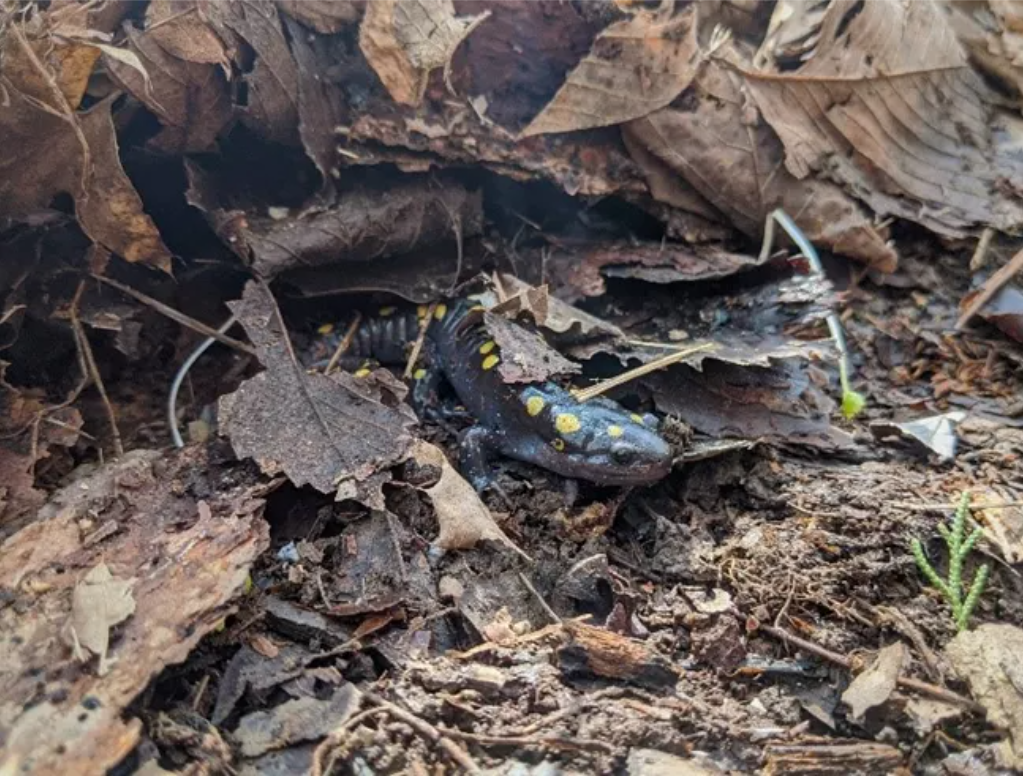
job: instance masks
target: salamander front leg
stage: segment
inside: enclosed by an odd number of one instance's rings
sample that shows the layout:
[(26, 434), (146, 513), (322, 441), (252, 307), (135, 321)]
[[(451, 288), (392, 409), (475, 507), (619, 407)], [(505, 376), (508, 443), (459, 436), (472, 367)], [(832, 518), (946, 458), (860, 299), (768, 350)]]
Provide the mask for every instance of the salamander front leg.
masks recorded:
[(473, 426), (462, 435), (460, 442), (460, 454), (459, 467), (462, 474), (479, 493), (492, 484), (493, 480), (493, 474), (490, 462), (492, 454), (497, 451), (499, 435), (490, 429), (483, 426)]

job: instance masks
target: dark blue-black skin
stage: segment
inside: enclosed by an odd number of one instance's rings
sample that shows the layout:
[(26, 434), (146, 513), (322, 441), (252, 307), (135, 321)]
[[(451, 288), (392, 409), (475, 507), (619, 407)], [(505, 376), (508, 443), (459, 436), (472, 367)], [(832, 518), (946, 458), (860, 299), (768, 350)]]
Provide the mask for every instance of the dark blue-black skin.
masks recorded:
[[(413, 395), (419, 404), (435, 385), (433, 377), (439, 369), (476, 422), (461, 438), (460, 470), (478, 491), (486, 487), (492, 478), (488, 460), (496, 453), (539, 466), (559, 474), (605, 485), (645, 485), (667, 476), (672, 466), (672, 449), (658, 432), (658, 420), (652, 415), (640, 416), (603, 397), (580, 403), (568, 391), (551, 382), (524, 385), (504, 383), (497, 368), (503, 355), (482, 326), (483, 309), (468, 300), (437, 306), (427, 332), (425, 358), (434, 371), (419, 369)], [(401, 312), (384, 307), (381, 316), (361, 323), (348, 351), (349, 356), (374, 359), (384, 364), (404, 364), (409, 354), (409, 344), (417, 338), (426, 308), (421, 306), (418, 311)]]

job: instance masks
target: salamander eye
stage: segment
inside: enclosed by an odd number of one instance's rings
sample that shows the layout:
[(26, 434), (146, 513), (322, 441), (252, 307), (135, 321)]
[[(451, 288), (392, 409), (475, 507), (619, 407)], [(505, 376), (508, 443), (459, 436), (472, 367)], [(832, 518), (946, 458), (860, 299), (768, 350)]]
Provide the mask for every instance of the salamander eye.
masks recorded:
[(635, 462), (636, 458), (636, 451), (629, 447), (619, 446), (611, 448), (611, 456), (617, 464), (624, 465), (629, 465)]

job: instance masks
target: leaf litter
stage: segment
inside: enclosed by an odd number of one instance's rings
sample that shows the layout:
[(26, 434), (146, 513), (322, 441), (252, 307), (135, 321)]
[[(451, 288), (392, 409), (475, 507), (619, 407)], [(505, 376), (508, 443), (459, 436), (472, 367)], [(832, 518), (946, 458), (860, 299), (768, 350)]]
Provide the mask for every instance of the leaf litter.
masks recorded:
[[(153, 0), (143, 5), (55, 3), (0, 17), (0, 120), (11, 148), (0, 193), (3, 392), (0, 617), (11, 657), (0, 705), (3, 769), (162, 772), (168, 767), (229, 772), (441, 772), (530, 769), (542, 762), (589, 772), (959, 769), (1016, 763), (1012, 666), (970, 643), (1010, 644), (1023, 619), (1017, 587), (1020, 432), (1014, 229), (1019, 221), (1017, 17), (1008, 5), (822, 1), (814, 4), (386, 3)], [(607, 391), (645, 422), (655, 412), (676, 451), (676, 469), (662, 484), (628, 490), (573, 483), (521, 462), (495, 460), (496, 490), (477, 495), (453, 465), (467, 420), (457, 412), (413, 415), (406, 385), (387, 369), (344, 359), (330, 376), (305, 370), (309, 348), (408, 301), (426, 305), (483, 285), (487, 328), (502, 348), (506, 382), (551, 378), (588, 396)], [(977, 549), (1000, 560), (974, 614), (978, 629), (958, 637), (907, 551), (910, 535), (940, 564), (935, 526), (964, 489), (973, 492), (984, 536)], [(756, 253), (767, 217), (781, 207), (824, 255), (823, 269), (785, 245)], [(840, 417), (834, 321), (846, 331), (852, 384), (867, 400), (859, 418)], [(186, 359), (172, 421), (204, 428), (203, 440), (167, 454), (167, 388)], [(943, 453), (929, 458), (872, 437), (886, 427), (916, 435)], [(242, 326), (200, 353), (202, 338), (228, 325), (233, 311)], [(927, 46), (906, 44), (923, 24)]]

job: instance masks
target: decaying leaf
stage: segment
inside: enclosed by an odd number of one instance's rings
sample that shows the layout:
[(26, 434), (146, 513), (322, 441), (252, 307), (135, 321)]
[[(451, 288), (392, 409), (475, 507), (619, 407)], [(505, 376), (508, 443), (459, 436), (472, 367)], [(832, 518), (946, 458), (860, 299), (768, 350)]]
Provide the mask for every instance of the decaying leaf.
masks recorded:
[(274, 749), (279, 749), (298, 742), (316, 740), (325, 736), (340, 725), (357, 710), (361, 701), (361, 693), (352, 685), (347, 683), (335, 691), (329, 699), (307, 697), (290, 700), (267, 711), (258, 711), (245, 715), (239, 722), (235, 737), (239, 743), (241, 754), (245, 757), (254, 757)]
[(967, 683), (974, 699), (986, 708), (988, 723), (1007, 732), (1006, 738), (994, 748), (998, 767), (1014, 770), (1023, 769), (1023, 675), (1019, 655), (1023, 654), (1023, 630), (1008, 623), (985, 623), (972, 630), (961, 632), (946, 646), (945, 652), (959, 676)]
[(230, 72), (230, 58), (225, 44), (210, 25), (202, 5), (195, 0), (150, 0), (146, 7), (146, 34), (171, 56), (187, 62), (220, 66), (226, 72)]
[(954, 458), (957, 445), (956, 426), (967, 417), (967, 413), (962, 411), (950, 412), (900, 423), (885, 421), (878, 421), (871, 424), (871, 431), (877, 438), (882, 439), (889, 436), (899, 436), (913, 441), (926, 450), (931, 452), (944, 461)]
[[(324, 493), (339, 493), (344, 497), (361, 498), (383, 509), (379, 488), (387, 468), (403, 460), (412, 440), (410, 429), (415, 423), (415, 415), (392, 394), (400, 388), (369, 379), (361, 380), (341, 371), (331, 376), (305, 372), (292, 351), (276, 304), (265, 286), (250, 281), (241, 300), (230, 304), (267, 370), (244, 382), (237, 391), (220, 399), (220, 422), (238, 457), (252, 457), (268, 475), (284, 472), (296, 486), (309, 485)], [(368, 492), (359, 486), (368, 482)]]
[[(135, 601), (132, 594), (132, 589), (136, 580), (117, 579), (111, 573), (106, 564), (101, 562), (85, 575), (73, 591), (70, 630), (78, 659), (84, 662), (90, 653), (99, 657), (97, 676), (104, 676), (107, 672), (107, 651), (110, 639), (110, 629), (122, 622), (135, 612)], [(88, 653), (82, 653), (79, 648), (84, 648)]]
[[(241, 470), (229, 475), (234, 484), (224, 492), (203, 450), (194, 453), (166, 458), (158, 451), (134, 451), (89, 473), (83, 472), (51, 499), (40, 519), (6, 540), (0, 548), (0, 589), (4, 598), (19, 603), (0, 608), (0, 630), (5, 636), (4, 660), (0, 662), (0, 683), (6, 688), (0, 701), (0, 771), (40, 776), (55, 773), (105, 773), (137, 746), (142, 724), (124, 710), (166, 666), (183, 661), (203, 638), (232, 611), (230, 601), (243, 590), (252, 563), (269, 544), (267, 526), (260, 518), (263, 502), (250, 475)], [(80, 635), (96, 628), (94, 647), (103, 650), (109, 623), (120, 621), (109, 644), (105, 677), (75, 659), (66, 626), (73, 623)], [(169, 481), (204, 481), (202, 491), (213, 494), (204, 506), (191, 495), (170, 490)], [(115, 580), (81, 585), (81, 577), (105, 563), (114, 569)], [(47, 676), (48, 693), (39, 696), (39, 676)], [(126, 580), (135, 580), (128, 598)], [(134, 599), (134, 614), (124, 619)]]
[(144, 82), (135, 70), (117, 61), (107, 61), (108, 72), (123, 87), (158, 116), (164, 127), (163, 131), (146, 143), (150, 148), (168, 153), (188, 153), (208, 150), (219, 133), (232, 118), (232, 107), (227, 82), (221, 69), (217, 65), (192, 62), (172, 55), (163, 48), (153, 33), (143, 32), (126, 25), (125, 33), (132, 51), (145, 65), (150, 77)]
[(896, 642), (881, 649), (874, 661), (869, 667), (856, 676), (842, 695), (842, 701), (850, 707), (852, 719), (861, 719), (866, 711), (887, 701), (897, 685), (897, 681), (909, 658), (908, 648), (901, 642)]
[(805, 363), (821, 354), (821, 346), (810, 343), (765, 343), (749, 349), (721, 343), (712, 354), (696, 354), (689, 364), (681, 364), (640, 378), (652, 392), (656, 406), (662, 412), (677, 417), (700, 433), (716, 438), (758, 439), (778, 444), (797, 444), (832, 450), (851, 445), (851, 436), (830, 425), (835, 402), (811, 380)]
[(360, 29), (359, 42), (361, 51), (394, 100), (400, 103), (414, 106), (421, 104), (430, 73), (437, 68), (444, 68), (446, 81), (451, 89), (447, 72), (456, 49), (475, 28), (489, 17), (490, 11), (474, 16), (456, 16), (452, 0), (378, 0), (368, 4)]
[(433, 504), (439, 524), (439, 534), (435, 542), (437, 546), (444, 550), (473, 548), (479, 541), (492, 541), (516, 552), (529, 560), (528, 556), (511, 541), (498, 526), (489, 511), (470, 484), (451, 466), (443, 452), (435, 446), (424, 441), (418, 441), (413, 448), (411, 454), (419, 464), (439, 468), (441, 473), (438, 481), (424, 491)]
[[(1017, 564), (1023, 562), (1023, 506), (1000, 507), (993, 504), (1011, 502), (1012, 494), (989, 490), (971, 494), (971, 510), (984, 529), (985, 535), (999, 550), (1007, 564)], [(986, 502), (993, 505), (989, 507), (985, 507)]]
[(190, 181), (189, 202), (203, 210), (218, 236), (262, 277), (272, 277), (285, 270), (302, 270), (334, 264), (366, 264), (371, 266), (343, 270), (347, 276), (353, 271), (360, 273), (359, 291), (371, 287), (373, 273), (384, 279), (390, 272), (390, 262), (372, 262), (368, 260), (384, 255), (420, 252), (435, 244), (454, 245), (457, 231), (463, 238), (481, 233), (483, 224), (482, 194), (454, 184), (438, 190), (426, 180), (415, 180), (391, 187), (385, 192), (368, 188), (355, 188), (344, 195), (338, 205), (321, 211), (272, 217), (254, 206), (251, 212), (224, 209), (219, 199), (218, 180), (194, 163), (188, 161), (185, 168)]
[(987, 73), (1015, 90), (1017, 94), (1023, 93), (1023, 70), (1019, 67), (1023, 59), (1023, 9), (1016, 3), (997, 0), (993, 2), (979, 3), (972, 0), (953, 0), (945, 4), (949, 23), (974, 63)]
[[(120, 163), (109, 98), (96, 104), (84, 113), (77, 112), (62, 90), (50, 86), (59, 83), (59, 77), (45, 55), (50, 39), (44, 34), (37, 40), (30, 41), (23, 30), (13, 25), (0, 44), (0, 56), (4, 64), (5, 88), (8, 104), (0, 113), (0, 134), (4, 139), (4, 153), (0, 161), (0, 210), (7, 218), (31, 214), (49, 206), (56, 195), (67, 192), (74, 198), (77, 216), (84, 232), (95, 242), (131, 262), (140, 262), (164, 270), (170, 270), (170, 254)], [(98, 49), (87, 47), (99, 57)]]
[(703, 70), (695, 83), (695, 99), (682, 108), (665, 108), (622, 127), (631, 147), (640, 145), (654, 158), (652, 167), (642, 154), (634, 157), (641, 166), (647, 163), (652, 195), (661, 196), (667, 192), (669, 205), (675, 200), (671, 189), (664, 188), (661, 165), (666, 165), (749, 236), (760, 237), (768, 214), (779, 206), (789, 214), (814, 244), (857, 259), (884, 271), (893, 271), (898, 259), (894, 249), (888, 245), (886, 231), (876, 228), (861, 207), (835, 184), (814, 178), (799, 179), (786, 170), (782, 147), (770, 128), (756, 123), (748, 108), (740, 77), (720, 63), (712, 60)]
[(920, 2), (834, 0), (827, 10), (813, 55), (798, 69), (784, 74), (745, 72), (746, 82), (761, 112), (784, 144), (786, 169), (800, 181), (815, 176), (836, 182), (882, 216), (896, 216), (917, 222), (939, 233), (960, 236), (981, 225), (1009, 232), (1023, 223), (1023, 162), (1015, 151), (1023, 132), (1021, 120), (997, 109), (998, 98), (971, 67), (940, 3)]
[[(610, 25), (597, 36), (589, 53), (569, 75), (564, 84), (551, 101), (521, 133), (521, 137), (613, 125), (639, 118), (666, 106), (690, 84), (701, 60), (696, 35), (696, 5), (690, 5), (675, 16), (645, 10)], [(672, 10), (673, 2), (665, 7)]]
[(505, 383), (528, 383), (543, 382), (558, 376), (577, 374), (582, 370), (579, 365), (567, 359), (554, 349), (538, 334), (518, 325), (504, 316), (488, 312), (483, 315), (485, 328), (497, 344), (499, 351), (504, 355), (497, 369)]
[[(246, 105), (236, 108), (243, 123), (254, 132), (271, 141), (287, 145), (299, 145), (298, 101), (300, 92), (300, 73), (289, 48), (276, 6), (269, 1), (247, 2), (229, 1), (201, 4), (202, 12), (220, 41), (243, 41), (255, 54), (254, 64), (246, 64), (246, 46), (235, 43), (227, 47), (244, 74), (241, 79), (248, 88)], [(201, 49), (216, 52), (215, 45), (204, 39)], [(196, 54), (189, 52), (185, 59)]]

